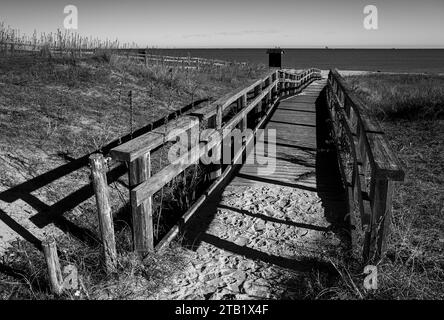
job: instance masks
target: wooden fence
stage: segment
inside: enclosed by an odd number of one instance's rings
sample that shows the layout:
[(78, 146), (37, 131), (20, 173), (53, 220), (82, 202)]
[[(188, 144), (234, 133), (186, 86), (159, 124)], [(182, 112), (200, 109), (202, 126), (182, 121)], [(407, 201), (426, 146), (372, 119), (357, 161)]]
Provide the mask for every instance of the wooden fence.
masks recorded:
[[(282, 97), (299, 92), (306, 86), (313, 81), (320, 78), (320, 69), (309, 69), (297, 74), (294, 70), (272, 70), (264, 77), (243, 88), (234, 91), (224, 96), (212, 103), (166, 124), (159, 128), (118, 146), (109, 151), (113, 161), (126, 162), (129, 169), (130, 193), (130, 200), (132, 216), (134, 250), (139, 253), (144, 254), (155, 250), (159, 251), (166, 247), (169, 243), (179, 232), (179, 224), (175, 225), (157, 244), (154, 243), (152, 198), (155, 193), (190, 166), (196, 163), (211, 150), (217, 157), (221, 158), (221, 146), (225, 138), (232, 130), (237, 128), (241, 130), (250, 129), (254, 132), (264, 124), (276, 104)], [(188, 134), (190, 138), (187, 152), (155, 174), (151, 175), (151, 152), (171, 141), (175, 141), (176, 137), (184, 133)], [(222, 165), (212, 165), (211, 176), (213, 180), (207, 191), (195, 201), (180, 220), (180, 224), (186, 223), (189, 219), (233, 169), (233, 164), (238, 163), (245, 151), (246, 146), (254, 139), (254, 134), (243, 141), (242, 148), (231, 157), (232, 164), (227, 166), (222, 170)], [(101, 164), (92, 166), (93, 176), (102, 178), (96, 180), (94, 185), (99, 213), (108, 216), (100, 220), (109, 220), (110, 213), (108, 209), (107, 199), (106, 176), (103, 172), (105, 165), (105, 158), (101, 155), (95, 155), (90, 160)], [(113, 261), (115, 254), (115, 250), (109, 234), (102, 234), (105, 255), (110, 255), (104, 261)], [(205, 127), (214, 129), (211, 134), (206, 134), (200, 130)], [(109, 232), (110, 228), (101, 228), (102, 233)]]
[(244, 62), (233, 62), (217, 59), (209, 59), (198, 57), (193, 57), (187, 56), (183, 57), (179, 56), (173, 56), (159, 55), (149, 54), (147, 50), (114, 50), (114, 54), (131, 59), (138, 61), (147, 65), (154, 64), (159, 64), (163, 65), (188, 69), (199, 69), (207, 67), (225, 67), (233, 65), (244, 66), (247, 64)]
[[(352, 237), (355, 243), (362, 239), (364, 261), (379, 259), (385, 251), (387, 240), (390, 230), (390, 226), (392, 203), (393, 183), (397, 181), (403, 181), (405, 175), (394, 152), (390, 148), (383, 131), (379, 124), (370, 116), (364, 104), (350, 89), (336, 70), (331, 70), (328, 77), (327, 90), (327, 101), (333, 126), (332, 133), (339, 150), (339, 154), (346, 155), (339, 160), (342, 175), (347, 187), (347, 192), (353, 230)], [(359, 214), (355, 214), (358, 210)]]
[[(198, 57), (185, 56), (185, 57), (149, 54), (149, 50), (143, 49), (119, 49), (93, 48), (49, 47), (47, 49), (52, 55), (57, 56), (85, 57), (92, 56), (100, 52), (108, 52), (117, 56), (124, 57), (149, 65), (160, 65), (183, 68), (190, 69), (199, 69), (207, 67), (226, 67), (232, 65), (245, 66), (246, 62), (233, 62), (217, 59), (209, 59)], [(0, 52), (4, 55), (31, 54), (36, 54), (45, 48), (44, 46), (25, 43), (11, 42), (0, 42)]]

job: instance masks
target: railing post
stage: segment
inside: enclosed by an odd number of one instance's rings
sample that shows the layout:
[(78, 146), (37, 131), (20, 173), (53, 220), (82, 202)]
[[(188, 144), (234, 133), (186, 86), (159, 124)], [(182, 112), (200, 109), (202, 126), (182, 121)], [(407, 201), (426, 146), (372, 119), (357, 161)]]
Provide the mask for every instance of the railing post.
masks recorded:
[(117, 264), (117, 258), (113, 223), (112, 218), (111, 207), (109, 201), (109, 193), (106, 172), (106, 165), (105, 160), (102, 154), (96, 153), (89, 157), (91, 169), (93, 188), (95, 193), (98, 215), (98, 220), (100, 228), (103, 250), (105, 269), (109, 272), (114, 272)]
[[(241, 130), (242, 132), (248, 129), (247, 121), (247, 114), (242, 118), (241, 125)], [(244, 94), (242, 97), (242, 103), (244, 109), (247, 105), (247, 94)]]
[(358, 146), (358, 152), (361, 162), (361, 166), (364, 176), (367, 171), (368, 160), (368, 156), (366, 150), (366, 135), (365, 130), (362, 123), (358, 120), (357, 126)]
[[(262, 106), (263, 102), (262, 99), (254, 109), (254, 128), (256, 125), (260, 120), (260, 116), (262, 112)], [(254, 91), (255, 95), (255, 97), (258, 97), (262, 92), (262, 83), (257, 86), (256, 86)]]
[[(213, 158), (219, 159), (219, 163), (217, 163), (210, 165), (210, 180), (214, 180), (221, 176), (222, 172), (221, 160), (222, 158), (222, 140), (220, 143), (215, 146), (211, 151), (217, 155)], [(222, 138), (222, 132), (220, 132), (222, 127), (222, 106), (217, 104), (216, 109), (216, 115), (212, 116), (208, 121), (208, 127), (211, 128), (216, 129), (220, 134)]]
[(63, 292), (63, 278), (60, 266), (60, 264), (57, 252), (56, 242), (54, 238), (50, 237), (43, 241), (42, 244), (43, 251), (48, 270), (48, 275), (50, 283), (51, 290), (54, 294), (59, 295)]
[[(133, 235), (133, 241), (134, 251), (141, 255), (154, 251), (154, 234), (152, 212), (152, 197), (149, 197), (138, 206), (133, 206), (133, 198), (130, 202), (131, 204)], [(144, 182), (151, 176), (151, 166), (150, 153), (146, 153), (146, 154), (129, 163), (129, 184), (131, 189)]]
[(373, 176), (372, 181), (371, 200), (372, 212), (370, 246), (370, 258), (380, 259), (385, 251), (388, 237), (390, 230), (391, 211), (392, 207), (393, 182), (386, 178), (376, 179)]
[[(243, 103), (243, 96), (242, 96), (238, 98), (236, 102), (237, 103), (236, 108), (236, 114), (240, 112), (241, 112), (242, 109), (246, 107), (245, 106)], [(243, 130), (242, 127), (243, 124), (242, 121), (238, 123), (237, 128), (242, 131)]]

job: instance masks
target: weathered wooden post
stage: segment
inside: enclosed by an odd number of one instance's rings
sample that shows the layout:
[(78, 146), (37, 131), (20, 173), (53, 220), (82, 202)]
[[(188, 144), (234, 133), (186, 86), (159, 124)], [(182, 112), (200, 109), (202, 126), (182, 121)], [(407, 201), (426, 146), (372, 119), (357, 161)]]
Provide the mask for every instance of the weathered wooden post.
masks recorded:
[[(210, 180), (212, 180), (216, 179), (221, 176), (222, 172), (222, 168), (221, 164), (222, 158), (222, 140), (221, 143), (217, 144), (212, 150), (212, 151), (216, 156), (212, 158), (216, 158), (219, 159), (219, 164), (214, 164), (210, 165)], [(222, 134), (221, 130), (222, 126), (222, 106), (217, 104), (216, 109), (216, 115), (212, 116), (208, 121), (208, 127), (211, 128), (216, 129), (220, 134), (222, 138)]]
[[(285, 90), (285, 91), (284, 95), (288, 95), (291, 93), (287, 90), (289, 90), (290, 84), (289, 82), (284, 82)], [(284, 73), (284, 78), (285, 80), (289, 80), (290, 75), (286, 73)]]
[[(244, 114), (246, 115), (242, 118), (241, 125), (241, 130), (242, 132), (246, 130), (248, 128), (247, 121), (247, 114)], [(242, 97), (242, 104), (243, 108), (246, 108), (247, 106), (247, 94), (245, 93)]]
[[(237, 114), (244, 108), (243, 101), (243, 96), (242, 96), (237, 99), (236, 104), (235, 113)], [(236, 129), (237, 128), (242, 131), (242, 121), (236, 125)]]
[(117, 266), (117, 257), (113, 223), (110, 203), (109, 200), (109, 193), (106, 172), (106, 165), (105, 160), (102, 154), (96, 153), (89, 157), (91, 169), (93, 186), (95, 194), (97, 206), (99, 223), (103, 248), (104, 264), (107, 272), (114, 272)]
[[(273, 88), (272, 97), (274, 101), (278, 96), (279, 92), (279, 82), (277, 82), (275, 86)], [(273, 81), (274, 81), (278, 80), (279, 76), (278, 72), (276, 71), (273, 75)]]
[[(255, 127), (260, 120), (260, 116), (262, 112), (262, 107), (263, 101), (261, 100), (254, 108), (254, 126), (252, 127)], [(262, 83), (257, 86), (254, 88), (255, 97), (258, 97), (262, 92)]]
[(385, 177), (379, 178), (373, 176), (371, 180), (370, 193), (372, 216), (370, 229), (369, 250), (370, 258), (379, 259), (385, 251), (390, 228), (391, 213), (392, 207), (393, 182)]
[[(265, 111), (267, 111), (269, 107), (272, 100), (271, 90), (269, 90), (265, 98)], [(272, 82), (272, 76), (269, 76), (266, 81), (266, 87), (268, 88)]]
[(56, 240), (52, 237), (48, 237), (47, 239), (42, 242), (42, 247), (46, 262), (48, 270), (48, 275), (50, 283), (51, 290), (54, 294), (59, 295), (63, 292), (63, 278), (59, 260), (57, 252)]
[[(154, 251), (154, 233), (152, 211), (152, 197), (148, 197), (143, 203), (138, 206), (133, 205), (133, 202), (131, 198), (133, 237), (133, 242), (134, 250), (141, 255)], [(146, 154), (129, 163), (129, 179), (130, 189), (131, 189), (144, 182), (151, 176), (151, 166), (150, 153), (146, 153)]]

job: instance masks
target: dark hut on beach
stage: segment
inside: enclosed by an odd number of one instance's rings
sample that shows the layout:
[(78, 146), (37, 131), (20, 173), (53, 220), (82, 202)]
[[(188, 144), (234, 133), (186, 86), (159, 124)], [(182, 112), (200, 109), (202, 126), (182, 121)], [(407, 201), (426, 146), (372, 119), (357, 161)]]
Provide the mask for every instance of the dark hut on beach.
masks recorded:
[(269, 55), (269, 67), (281, 68), (282, 66), (282, 55), (284, 54), (284, 50), (280, 48), (275, 48), (273, 49), (268, 49), (266, 53)]

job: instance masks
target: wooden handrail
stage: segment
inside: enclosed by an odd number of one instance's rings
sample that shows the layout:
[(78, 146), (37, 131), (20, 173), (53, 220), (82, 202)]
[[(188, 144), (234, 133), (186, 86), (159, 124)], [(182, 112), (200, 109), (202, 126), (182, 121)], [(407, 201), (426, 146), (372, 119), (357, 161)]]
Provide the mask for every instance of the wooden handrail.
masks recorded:
[[(336, 89), (332, 92), (336, 101), (340, 105), (340, 109), (345, 113), (346, 119), (357, 122), (351, 125), (356, 126), (359, 133), (363, 132), (363, 135), (358, 137), (363, 139), (364, 147), (368, 153), (370, 164), (378, 177), (390, 179), (396, 181), (404, 181), (404, 171), (401, 167), (399, 160), (389, 146), (383, 130), (377, 121), (368, 115), (367, 107), (350, 89), (343, 78), (339, 74), (336, 69), (329, 74), (328, 80), (330, 85)], [(341, 96), (341, 99), (338, 95), (338, 91)]]
[(129, 141), (114, 148), (110, 152), (110, 156), (117, 161), (133, 161), (145, 154), (157, 148), (162, 145), (198, 124), (199, 120), (193, 117), (187, 116), (182, 116), (177, 119), (170, 122), (156, 129)]
[[(352, 221), (352, 237), (355, 243), (357, 238), (355, 232), (360, 232), (356, 227), (360, 225), (364, 233), (363, 247), (362, 251), (364, 260), (378, 260), (383, 256), (386, 247), (390, 226), (393, 186), (393, 182), (404, 180), (405, 174), (396, 155), (391, 148), (379, 123), (370, 115), (366, 106), (352, 91), (337, 70), (331, 70), (328, 76), (327, 87), (327, 101), (329, 112), (332, 122), (332, 134), (340, 151), (344, 151), (343, 144), (345, 139), (349, 147), (347, 151), (352, 161), (352, 171), (351, 176), (346, 174), (345, 165), (339, 155), (338, 159), (343, 179), (347, 184), (348, 190), (349, 213)], [(355, 200), (358, 204), (359, 218), (354, 217), (355, 205)]]

